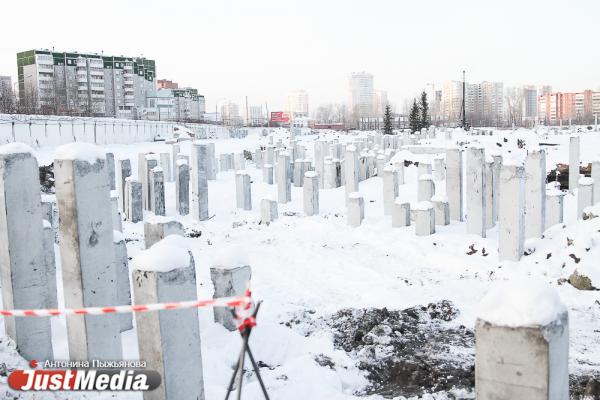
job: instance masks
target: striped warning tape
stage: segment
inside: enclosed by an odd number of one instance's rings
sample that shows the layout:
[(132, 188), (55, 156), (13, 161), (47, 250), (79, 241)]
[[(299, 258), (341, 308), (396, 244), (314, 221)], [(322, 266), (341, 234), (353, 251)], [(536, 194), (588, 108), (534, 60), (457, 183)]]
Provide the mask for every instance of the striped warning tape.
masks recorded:
[(183, 309), (207, 307), (224, 307), (247, 308), (251, 306), (253, 302), (251, 297), (247, 296), (241, 296), (237, 297), (232, 297), (203, 300), (184, 301), (180, 302), (162, 303), (139, 305), (128, 305), (104, 307), (95, 307), (64, 309), (40, 309), (18, 310), (0, 310), (0, 315), (6, 316), (23, 317), (46, 317), (64, 315), (96, 315), (145, 312), (154, 311)]

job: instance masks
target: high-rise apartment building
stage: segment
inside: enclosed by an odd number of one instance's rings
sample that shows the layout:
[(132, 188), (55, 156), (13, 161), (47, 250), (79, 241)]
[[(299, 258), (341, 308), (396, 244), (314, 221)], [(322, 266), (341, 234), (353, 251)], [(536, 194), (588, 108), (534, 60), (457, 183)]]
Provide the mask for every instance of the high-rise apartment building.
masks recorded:
[(463, 92), (463, 84), (459, 81), (450, 81), (442, 84), (441, 107), (441, 120), (443, 121), (456, 123), (461, 119)]
[(31, 50), (17, 54), (18, 77), (20, 101), (57, 113), (69, 112), (90, 115), (130, 118), (137, 117), (138, 111), (145, 107), (147, 94), (155, 91), (156, 61), (140, 57), (107, 56), (98, 54), (70, 53), (45, 50)]
[(466, 117), (470, 124), (474, 126), (500, 126), (504, 121), (504, 90), (503, 83), (499, 82), (490, 82), (485, 81), (478, 83), (466, 85)]
[(247, 117), (248, 125), (253, 126), (261, 126), (265, 124), (266, 118), (264, 115), (262, 105), (250, 105), (248, 109), (248, 113)]
[[(465, 83), (464, 91), (465, 93), (465, 113), (468, 124), (476, 126), (495, 126), (503, 124), (505, 119), (504, 98), (504, 85), (500, 82), (490, 82), (485, 81), (478, 83)], [(463, 92), (463, 81), (449, 81), (438, 87), (431, 85), (427, 92), (431, 110), (432, 120), (440, 122), (438, 123), (460, 124), (462, 120)]]
[(547, 94), (552, 93), (552, 87), (549, 85), (543, 85), (538, 87), (538, 95), (543, 95)]
[(522, 93), (522, 116), (524, 120), (529, 121), (536, 121), (538, 109), (537, 105), (538, 91), (536, 87), (531, 85), (523, 86)]
[(225, 125), (239, 125), (242, 123), (242, 119), (240, 115), (239, 109), (239, 105), (231, 101), (227, 101), (222, 104), (221, 109), (221, 119)]
[(355, 116), (360, 118), (373, 116), (374, 104), (374, 90), (373, 75), (365, 72), (360, 72), (356, 73), (352, 73), (349, 80), (349, 90), (350, 98), (349, 100), (350, 110)]
[(290, 117), (290, 118), (294, 118), (307, 117), (309, 112), (308, 92), (302, 90), (299, 90), (288, 93), (287, 97), (287, 101), (286, 110)]

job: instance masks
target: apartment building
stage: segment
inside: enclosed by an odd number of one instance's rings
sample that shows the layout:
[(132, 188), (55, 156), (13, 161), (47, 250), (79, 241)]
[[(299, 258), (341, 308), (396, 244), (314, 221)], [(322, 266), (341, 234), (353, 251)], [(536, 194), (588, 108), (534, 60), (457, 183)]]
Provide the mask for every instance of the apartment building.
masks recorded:
[(537, 118), (538, 108), (537, 106), (538, 90), (535, 86), (528, 85), (523, 87), (522, 92), (523, 97), (522, 102), (522, 118), (526, 121), (533, 121)]
[(355, 116), (361, 118), (373, 116), (374, 104), (374, 92), (373, 75), (365, 72), (359, 72), (357, 73), (352, 73), (349, 80), (349, 95), (350, 93), (349, 103), (351, 112), (355, 114)]
[(461, 119), (463, 92), (463, 83), (459, 81), (450, 81), (442, 84), (442, 89), (440, 109), (442, 121), (458, 123)]
[(157, 85), (158, 89), (178, 89), (179, 87), (178, 83), (174, 82), (170, 80), (164, 79), (161, 79), (157, 80)]
[(204, 118), (203, 117), (205, 112), (205, 99), (203, 95), (199, 94), (197, 89), (193, 88), (183, 88), (179, 89), (171, 89), (175, 100), (174, 104), (178, 121), (179, 120), (187, 120), (198, 121)]
[(538, 118), (540, 123), (551, 125), (563, 122), (584, 123), (593, 123), (596, 114), (600, 114), (600, 92), (595, 92), (591, 90), (586, 90), (579, 92), (565, 93), (561, 92), (541, 94), (538, 98)]
[(504, 87), (502, 82), (490, 82), (484, 81), (479, 83), (471, 84), (466, 84), (466, 116), (471, 126), (500, 126), (504, 121)]
[(27, 103), (36, 108), (56, 113), (67, 113), (126, 118), (137, 118), (141, 109), (145, 108), (147, 95), (155, 90), (155, 80), (156, 70), (155, 61), (140, 57), (109, 56), (102, 54), (89, 54), (74, 52), (70, 53), (45, 50), (31, 50), (17, 53), (18, 79), (20, 98), (21, 103)]
[(264, 112), (263, 114), (263, 109), (262, 105), (249, 105), (247, 114), (246, 118), (248, 125), (253, 126), (263, 126), (266, 122), (266, 117)]
[(203, 95), (199, 94), (197, 89), (192, 88), (160, 89), (147, 95), (147, 107), (143, 112), (141, 116), (142, 119), (169, 121), (199, 121), (204, 120), (205, 110), (205, 99)]
[(240, 113), (239, 105), (236, 103), (231, 101), (227, 101), (222, 104), (221, 109), (221, 119), (225, 125), (241, 125), (243, 121), (242, 120)]
[[(483, 81), (478, 83), (465, 83), (465, 111), (468, 124), (474, 126), (496, 126), (501, 125), (505, 122), (506, 114), (504, 96), (504, 84), (500, 82), (493, 82)], [(430, 106), (432, 121), (449, 124), (460, 124), (462, 120), (463, 86), (463, 81), (448, 81), (441, 85), (429, 84), (426, 89)]]
[(287, 98), (286, 110), (291, 118), (303, 117), (307, 117), (309, 112), (309, 102), (308, 93), (303, 90), (291, 91), (293, 92), (288, 93)]
[(381, 117), (384, 115), (386, 106), (389, 104), (388, 98), (387, 91), (381, 90), (375, 90), (374, 93), (374, 111), (373, 109), (374, 116)]

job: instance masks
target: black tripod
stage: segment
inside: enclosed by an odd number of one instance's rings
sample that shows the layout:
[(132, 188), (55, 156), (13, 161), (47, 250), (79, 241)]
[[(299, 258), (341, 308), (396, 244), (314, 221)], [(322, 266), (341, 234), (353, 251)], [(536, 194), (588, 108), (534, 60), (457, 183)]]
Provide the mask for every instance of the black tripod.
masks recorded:
[[(251, 362), (265, 398), (266, 400), (270, 400), (268, 395), (260, 373), (258, 365), (256, 363), (248, 343), (252, 329), (256, 324), (256, 318), (261, 302), (258, 302), (251, 316), (247, 318), (245, 318), (239, 328), (243, 341), (242, 349), (232, 376), (229, 385), (226, 395), (225, 400), (228, 400), (231, 393), (232, 393), (235, 380), (239, 371), (239, 377), (237, 387), (237, 399), (241, 400), (242, 387), (244, 372), (244, 363), (246, 354), (247, 354)], [(234, 317), (239, 318), (233, 309), (232, 311)]]

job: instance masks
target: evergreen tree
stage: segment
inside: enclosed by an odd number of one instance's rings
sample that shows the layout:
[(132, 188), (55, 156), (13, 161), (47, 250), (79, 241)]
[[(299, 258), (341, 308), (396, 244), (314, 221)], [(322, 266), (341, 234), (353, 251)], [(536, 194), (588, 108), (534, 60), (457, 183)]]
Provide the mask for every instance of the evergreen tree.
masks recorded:
[(421, 127), (421, 114), (419, 106), (416, 99), (413, 100), (413, 105), (412, 105), (409, 117), (409, 125), (410, 129), (412, 132), (419, 131)]
[(430, 125), (430, 121), (429, 108), (427, 99), (427, 95), (425, 91), (424, 90), (421, 94), (420, 105), (421, 117), (421, 121), (420, 128), (428, 128)]
[(384, 134), (388, 134), (389, 135), (393, 134), (393, 121), (390, 104), (389, 106), (389, 104), (385, 106), (384, 121)]

